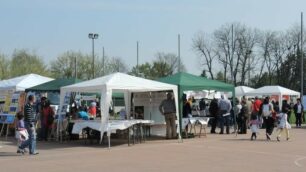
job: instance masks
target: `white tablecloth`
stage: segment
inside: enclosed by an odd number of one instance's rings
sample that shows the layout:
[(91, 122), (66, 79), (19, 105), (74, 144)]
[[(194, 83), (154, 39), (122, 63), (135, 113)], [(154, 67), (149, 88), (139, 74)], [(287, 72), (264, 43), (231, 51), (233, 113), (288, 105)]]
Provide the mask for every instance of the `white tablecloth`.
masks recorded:
[[(134, 120), (109, 120), (108, 124), (105, 127), (105, 131), (109, 132), (118, 130), (124, 130), (136, 124), (152, 124), (155, 122), (151, 120), (140, 120), (136, 119)], [(81, 133), (82, 129), (86, 128), (87, 127), (100, 131), (102, 126), (101, 123), (101, 121), (97, 120), (91, 120), (87, 121), (83, 120), (78, 120), (80, 121), (74, 121), (74, 125), (72, 131), (73, 134), (77, 134)]]

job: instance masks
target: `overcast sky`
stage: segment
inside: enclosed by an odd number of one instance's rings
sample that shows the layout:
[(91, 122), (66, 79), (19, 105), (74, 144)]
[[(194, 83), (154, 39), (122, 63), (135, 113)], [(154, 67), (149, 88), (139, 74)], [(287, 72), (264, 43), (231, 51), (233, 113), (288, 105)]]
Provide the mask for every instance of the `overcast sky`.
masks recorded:
[(140, 63), (151, 62), (157, 52), (173, 53), (177, 54), (177, 35), (181, 34), (181, 57), (189, 73), (200, 74), (202, 69), (199, 65), (198, 56), (191, 50), (192, 39), (197, 32), (201, 31), (211, 33), (224, 24), (234, 22), (240, 22), (248, 26), (264, 30), (285, 30), (300, 22), (300, 12), (306, 12), (306, 0), (64, 0), (63, 0), (0, 0), (0, 52), (10, 56), (15, 49), (27, 49), (31, 52), (34, 51), (48, 62), (55, 59), (59, 55), (68, 50), (79, 51), (86, 53), (91, 53), (91, 41), (88, 37), (88, 32), (94, 32), (100, 35), (99, 39), (95, 42), (95, 51), (101, 58), (103, 45), (105, 49), (105, 55), (110, 56), (121, 57), (130, 68), (136, 64), (136, 42), (139, 41), (140, 47), (139, 51)]

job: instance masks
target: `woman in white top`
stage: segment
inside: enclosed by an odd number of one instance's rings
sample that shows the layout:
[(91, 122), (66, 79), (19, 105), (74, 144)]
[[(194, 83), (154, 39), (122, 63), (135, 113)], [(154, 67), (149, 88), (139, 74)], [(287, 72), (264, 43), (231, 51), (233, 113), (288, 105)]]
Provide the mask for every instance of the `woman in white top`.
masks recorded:
[(278, 135), (277, 136), (277, 140), (280, 141), (280, 138), (283, 131), (285, 131), (287, 141), (288, 139), (289, 141), (289, 130), (291, 127), (289, 123), (287, 121), (287, 114), (285, 108), (282, 108), (282, 112), (276, 115), (277, 116), (279, 121), (278, 122), (278, 127), (277, 131)]

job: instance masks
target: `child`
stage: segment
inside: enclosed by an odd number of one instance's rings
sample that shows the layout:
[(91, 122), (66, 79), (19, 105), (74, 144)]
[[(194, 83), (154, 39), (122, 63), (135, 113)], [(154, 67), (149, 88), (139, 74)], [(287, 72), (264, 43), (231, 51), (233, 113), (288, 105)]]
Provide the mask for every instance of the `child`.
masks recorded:
[(251, 117), (251, 119), (249, 123), (250, 128), (252, 133), (251, 138), (251, 140), (255, 140), (254, 139), (256, 140), (257, 136), (256, 134), (258, 131), (260, 122), (258, 121), (257, 116), (256, 114), (252, 114)]
[(17, 148), (17, 153), (21, 153), (23, 154), (27, 151), (24, 149), (19, 149), (19, 148), (23, 142), (27, 140), (29, 137), (29, 135), (25, 127), (23, 117), (24, 119), (24, 116), (22, 112), (18, 112), (16, 115), (18, 120), (17, 122), (16, 129)]
[(287, 120), (287, 114), (285, 108), (283, 108), (281, 113), (277, 114), (278, 120), (279, 118), (278, 125), (278, 130), (277, 128), (278, 133), (277, 137), (277, 141), (280, 141), (281, 134), (284, 130), (286, 134), (286, 139), (289, 140), (289, 130), (291, 127)]

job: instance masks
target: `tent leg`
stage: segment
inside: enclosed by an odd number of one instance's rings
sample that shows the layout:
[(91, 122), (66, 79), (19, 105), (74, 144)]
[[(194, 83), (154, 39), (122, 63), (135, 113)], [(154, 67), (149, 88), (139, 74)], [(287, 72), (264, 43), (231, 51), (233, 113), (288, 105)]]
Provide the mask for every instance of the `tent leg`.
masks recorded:
[(2, 136), (3, 131), (5, 124), (3, 122), (2, 127), (0, 132), (0, 136)]
[(128, 128), (128, 146), (130, 146), (130, 128)]
[(108, 137), (108, 149), (110, 149), (110, 134)]
[(7, 140), (9, 129), (9, 124), (7, 124), (6, 133), (6, 140)]

